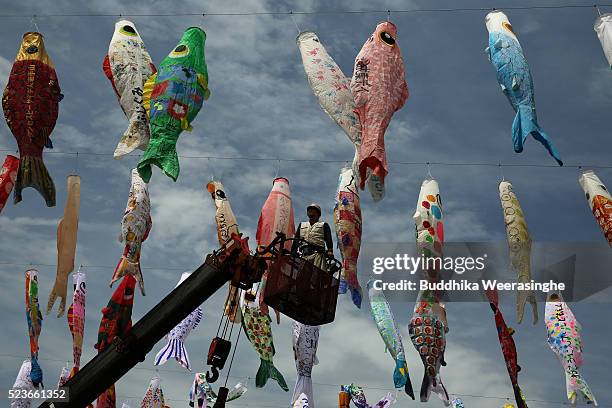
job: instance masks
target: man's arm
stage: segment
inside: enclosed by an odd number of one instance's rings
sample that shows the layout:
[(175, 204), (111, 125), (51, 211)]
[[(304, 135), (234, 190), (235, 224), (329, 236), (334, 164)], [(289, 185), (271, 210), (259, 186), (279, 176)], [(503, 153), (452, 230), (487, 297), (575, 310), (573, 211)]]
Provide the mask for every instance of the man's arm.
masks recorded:
[(333, 243), (331, 231), (329, 224), (325, 223), (324, 224), (324, 239), (326, 246), (328, 255), (333, 255)]

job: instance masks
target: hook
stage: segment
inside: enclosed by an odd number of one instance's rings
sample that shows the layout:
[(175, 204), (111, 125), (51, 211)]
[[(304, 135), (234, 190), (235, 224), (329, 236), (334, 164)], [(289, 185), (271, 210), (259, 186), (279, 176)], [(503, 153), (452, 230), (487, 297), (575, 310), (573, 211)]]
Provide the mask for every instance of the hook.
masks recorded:
[(600, 17), (602, 16), (602, 14), (597, 4), (594, 5), (594, 6), (597, 12)]
[(74, 174), (77, 175), (78, 175), (78, 154), (79, 156), (78, 150), (75, 154), (75, 169)]
[(499, 163), (498, 164), (501, 176), (501, 181), (505, 181), (505, 178), (501, 162)]
[(277, 163), (275, 175), (275, 179), (278, 178), (280, 169), (280, 165), (281, 161), (280, 159), (277, 159)]
[(430, 162), (426, 162), (427, 174), (428, 179), (431, 180), (433, 179), (433, 177), (431, 173), (431, 171)]
[(209, 372), (207, 371), (205, 376), (208, 383), (213, 383), (217, 381), (219, 377), (219, 373), (216, 367), (211, 365), (210, 372), (212, 372), (212, 375), (209, 375)]
[(290, 10), (289, 13), (289, 15), (291, 19), (295, 26), (298, 33), (299, 35), (301, 32), (301, 31), (295, 19), (294, 18), (293, 10)]
[(388, 8), (387, 13), (387, 22), (391, 22), (390, 21), (391, 12)]

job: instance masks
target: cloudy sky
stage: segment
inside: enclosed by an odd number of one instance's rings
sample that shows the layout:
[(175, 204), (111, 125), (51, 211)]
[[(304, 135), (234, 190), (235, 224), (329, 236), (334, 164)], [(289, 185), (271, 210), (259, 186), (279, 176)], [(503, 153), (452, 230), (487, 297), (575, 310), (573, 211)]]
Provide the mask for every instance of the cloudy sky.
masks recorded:
[[(176, 184), (155, 169), (150, 186), (153, 229), (141, 252), (147, 296), (136, 295), (133, 322), (138, 320), (174, 287), (182, 271), (194, 270), (217, 245), (213, 203), (203, 186), (212, 177), (223, 182), (243, 232), (253, 240), (258, 216), (276, 173), (290, 179), (297, 220), (302, 220), (308, 202), (317, 201), (323, 206), (323, 218), (331, 223), (338, 173), (343, 161), (352, 159), (352, 147), (340, 129), (324, 114), (310, 91), (295, 42), (296, 27), (288, 16), (132, 17), (155, 63), (159, 63), (174, 47), (186, 28), (197, 24), (207, 32), (206, 55), (212, 94), (193, 124), (194, 131), (180, 136), (178, 154), (193, 156), (236, 156), (338, 160), (334, 163), (276, 161), (181, 159), (181, 174)], [(27, 328), (24, 316), (24, 272), (30, 263), (38, 265), (42, 306), (55, 279), (56, 229), (66, 198), (66, 176), (76, 171), (81, 177), (81, 208), (76, 263), (86, 265), (88, 288), (84, 362), (93, 357), (101, 309), (112, 295), (108, 283), (123, 248), (117, 239), (130, 183), (130, 170), (137, 162), (136, 156), (116, 161), (111, 155), (127, 123), (101, 67), (117, 17), (39, 17), (36, 22), (54, 62), (64, 97), (52, 139), (58, 152), (104, 153), (97, 156), (48, 154), (44, 158), (57, 186), (57, 206), (49, 209), (34, 189), (25, 190), (22, 204), (8, 204), (0, 217), (0, 315), (2, 322), (0, 361), (0, 388), (10, 388), (23, 358), (28, 357)], [(596, 11), (589, 9), (511, 10), (507, 13), (529, 59), (536, 87), (540, 124), (549, 133), (567, 166), (563, 168), (503, 167), (521, 201), (533, 239), (540, 242), (604, 242), (577, 181), (579, 165), (610, 165), (611, 142), (608, 123), (612, 99), (612, 77), (593, 29)], [(541, 145), (529, 139), (522, 155), (513, 153), (510, 131), (513, 113), (501, 92), (483, 50), (486, 45), (485, 12), (392, 13), (405, 63), (411, 99), (396, 113), (385, 137), (389, 162), (484, 162), (513, 164), (555, 164)], [(320, 365), (313, 372), (317, 407), (335, 407), (339, 384), (354, 382), (366, 387), (371, 404), (391, 387), (392, 363), (372, 321), (367, 303), (358, 311), (346, 296), (340, 298), (335, 323), (322, 327), (319, 348)], [(461, 396), (469, 408), (501, 407), (512, 394), (489, 306), (480, 302), (447, 305), (450, 329), (443, 379), (450, 393)], [(12, 2), (3, 1), (2, 14), (123, 14), (345, 10), (458, 7), (453, 0), (367, 2), (362, 0), (281, 2), (261, 0), (196, 2), (27, 0)], [(430, 171), (441, 185), (448, 241), (501, 241), (505, 235), (498, 197), (499, 168), (433, 165)], [(412, 215), (421, 182), (428, 172), (424, 165), (390, 164), (386, 199), (376, 205), (363, 193), (364, 243), (401, 242), (414, 247)], [(565, 401), (565, 374), (547, 344), (543, 322), (533, 327), (527, 320), (515, 334), (522, 371), (519, 379), (531, 407), (556, 407)], [(585, 366), (582, 371), (602, 406), (612, 406), (609, 376), (610, 296), (608, 292), (571, 306), (584, 328)], [(350, 74), (357, 53), (384, 13), (296, 15), (299, 29), (315, 31), (346, 74)], [(290, 396), (272, 382), (258, 390), (253, 381), (259, 362), (255, 352), (242, 336), (230, 382), (247, 381), (249, 393), (229, 406), (285, 407)], [(71, 360), (71, 339), (65, 318), (45, 317), (40, 343), (40, 358), (47, 387), (53, 387), (62, 366)], [(201, 372), (221, 311), (225, 289), (204, 304), (204, 322), (186, 343), (195, 369)], [(1, 19), (0, 84), (3, 88), (24, 32), (35, 29), (28, 16)], [(171, 361), (159, 370), (168, 406), (184, 406), (193, 376)], [(151, 354), (117, 384), (118, 402), (130, 399), (135, 407), (154, 372)], [(291, 348), (290, 319), (284, 317), (280, 326), (274, 325), (275, 363), (291, 386), (296, 376)], [(392, 305), (402, 331), (414, 388), (419, 390), (423, 369), (406, 331), (413, 304), (398, 301)], [(494, 7), (530, 5), (532, 1), (495, 2), (465, 0), (461, 7)], [(0, 125), (0, 149), (17, 149), (4, 120)], [(509, 325), (516, 326), (513, 296), (507, 296), (502, 304)], [(612, 184), (611, 169), (597, 170), (604, 183)], [(370, 273), (366, 264), (359, 265), (362, 286)], [(399, 395), (399, 406), (416, 405), (406, 395)], [(442, 406), (434, 395), (427, 406)], [(537, 4), (552, 5), (559, 2), (540, 0)]]

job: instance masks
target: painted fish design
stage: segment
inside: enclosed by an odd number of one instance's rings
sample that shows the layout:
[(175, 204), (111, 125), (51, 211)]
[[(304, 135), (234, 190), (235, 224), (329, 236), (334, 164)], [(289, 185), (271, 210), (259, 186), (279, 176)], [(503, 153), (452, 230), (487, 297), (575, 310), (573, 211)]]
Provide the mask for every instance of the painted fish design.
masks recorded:
[[(215, 220), (217, 228), (217, 235), (220, 246), (224, 245), (231, 239), (232, 235), (240, 233), (236, 218), (233, 212), (223, 184), (218, 181), (210, 181), (206, 187), (208, 192), (210, 193), (216, 207)], [(241, 318), (240, 314), (240, 310), (237, 293), (238, 289), (234, 285), (229, 285), (229, 291), (228, 296), (224, 310), (224, 315), (228, 316), (233, 323), (239, 323)]]
[(384, 140), (384, 136), (393, 114), (404, 105), (409, 95), (408, 87), (404, 77), (404, 64), (397, 41), (397, 30), (395, 25), (390, 22), (383, 22), (378, 24), (373, 34), (364, 44), (356, 58), (350, 86), (355, 102), (355, 111), (361, 125), (361, 144), (359, 148), (359, 168), (360, 188), (364, 189), (367, 169), (370, 168), (380, 179), (383, 184), (388, 171)]
[(516, 114), (512, 126), (512, 135), (514, 151), (518, 153), (522, 152), (525, 141), (530, 134), (544, 146), (560, 166), (564, 165), (548, 136), (538, 124), (536, 113), (533, 82), (529, 67), (521, 46), (506, 15), (501, 11), (495, 10), (487, 14), (485, 21), (489, 35), (488, 46), (485, 51), (496, 72), (498, 82), (504, 94), (508, 99)]
[(38, 297), (38, 271), (34, 269), (28, 269), (25, 274), (26, 281), (25, 286), (25, 291), (26, 316), (30, 341), (31, 367), (30, 378), (35, 388), (40, 386), (44, 387), (43, 382), (43, 373), (38, 361), (39, 346), (38, 341), (42, 328), (42, 314), (39, 306)]
[(441, 257), (442, 255), (444, 240), (444, 226), (442, 204), (438, 183), (435, 179), (428, 178), (422, 182), (416, 209), (412, 219), (415, 221), (416, 232), (417, 254), (426, 257)]
[(288, 391), (288, 387), (282, 375), (273, 364), (273, 358), (275, 351), (273, 341), (270, 317), (258, 308), (245, 307), (243, 311), (243, 318), (242, 322), (243, 328), (247, 336), (253, 347), (260, 357), (260, 365), (256, 377), (256, 387), (260, 388), (264, 387), (270, 377), (277, 381), (279, 385), (284, 391)]
[(191, 124), (210, 94), (208, 87), (208, 74), (204, 51), (206, 36), (205, 32), (197, 27), (190, 27), (185, 32), (179, 43), (169, 55), (160, 63), (158, 72), (153, 74), (145, 84), (144, 89), (144, 100), (143, 104), (148, 114), (150, 126), (150, 140), (146, 150), (138, 165), (138, 171), (145, 182), (149, 182), (152, 174), (151, 164), (161, 168), (164, 173), (176, 181), (179, 174), (179, 162), (176, 150), (176, 144), (179, 136), (183, 130), (192, 130)]
[(459, 398), (454, 398), (451, 402), (451, 408), (465, 408), (463, 401)]
[(16, 181), (18, 171), (19, 167), (19, 159), (16, 157), (8, 154), (0, 170), (0, 213), (5, 205)]
[[(111, 345), (114, 338), (125, 334), (131, 329), (132, 325), (131, 319), (136, 281), (132, 275), (128, 275), (123, 278), (120, 284), (113, 293), (106, 307), (102, 309), (102, 317), (98, 332), (98, 340), (95, 347), (99, 354), (109, 346)], [(96, 408), (114, 408), (116, 404), (116, 395), (114, 383), (98, 397), (96, 404)]]
[[(167, 342), (165, 346), (156, 354), (154, 364), (155, 366), (162, 365), (173, 357), (184, 369), (190, 370), (190, 360), (185, 345), (185, 340), (192, 330), (196, 329), (201, 321), (203, 314), (201, 307), (198, 307), (194, 310), (170, 331), (166, 336)], [(192, 274), (189, 272), (184, 272), (179, 281), (175, 287), (177, 287)]]
[(608, 64), (612, 69), (612, 13), (606, 13), (599, 16), (596, 20), (594, 25), (594, 29), (599, 39), (606, 58), (608, 62)]
[(129, 122), (128, 128), (123, 134), (114, 153), (114, 157), (118, 159), (137, 149), (145, 150), (149, 142), (150, 133), (147, 113), (143, 105), (144, 85), (151, 75), (155, 73), (156, 69), (134, 24), (127, 20), (121, 20), (115, 23), (115, 30), (109, 46), (108, 53), (104, 58), (103, 71), (110, 81), (117, 96), (120, 105)]
[(308, 407), (314, 408), (314, 400), (311, 375), (313, 366), (319, 363), (316, 354), (320, 330), (319, 326), (310, 326), (294, 321), (292, 327), (293, 337), (293, 349), (297, 372), (298, 375), (294, 389), (292, 399), (292, 404), (296, 403), (304, 394), (310, 402)]
[(370, 302), (371, 313), (380, 335), (385, 343), (386, 349), (395, 361), (395, 368), (393, 374), (393, 380), (395, 388), (404, 388), (405, 392), (414, 400), (414, 393), (410, 378), (403, 345), (399, 328), (396, 323), (390, 306), (382, 290), (378, 290), (374, 288), (374, 281), (370, 280), (367, 285)]
[(53, 148), (50, 135), (55, 126), (58, 114), (58, 105), (63, 96), (60, 92), (60, 88), (54, 66), (45, 48), (42, 34), (35, 32), (26, 32), (24, 36), (19, 50), (11, 71), (8, 82), (3, 95), (2, 104), (6, 121), (17, 142), (20, 154), (20, 163), (15, 185), (14, 202), (19, 203), (22, 199), (22, 190), (27, 187), (33, 187), (42, 195), (48, 207), (55, 207), (55, 187), (52, 179), (43, 161), (42, 154), (44, 147)]
[(64, 313), (66, 304), (68, 276), (74, 269), (74, 262), (76, 251), (79, 215), (80, 207), (80, 177), (77, 175), (69, 175), (67, 179), (67, 198), (62, 219), (59, 223), (57, 230), (57, 270), (54, 285), (49, 295), (47, 307), (47, 314), (49, 313), (58, 297), (60, 298), (60, 302), (57, 317), (61, 317)]
[[(288, 179), (281, 177), (276, 177), (273, 182), (273, 187), (262, 208), (258, 222), (256, 236), (258, 247), (267, 247), (276, 237), (276, 232), (282, 232), (288, 237), (293, 237), (295, 233), (294, 211), (292, 205), (291, 193)], [(285, 249), (291, 249), (291, 243), (286, 243)]]
[[(194, 380), (189, 393), (189, 404), (192, 408), (197, 403), (198, 408), (207, 408), (207, 403), (214, 404), (218, 397), (206, 379), (206, 373), (195, 373)], [(238, 398), (248, 391), (247, 387), (239, 382), (233, 388), (229, 390), (226, 401), (229, 402)]]
[[(351, 79), (345, 76), (340, 67), (327, 52), (316, 33), (307, 31), (299, 34), (296, 40), (302, 59), (305, 72), (310, 86), (321, 107), (335, 123), (341, 127), (356, 150), (353, 165), (354, 174), (358, 177), (359, 173), (358, 168), (359, 163), (358, 156), (358, 150), (361, 143), (361, 126), (355, 112), (355, 102), (350, 89)], [(368, 169), (366, 174), (368, 188), (374, 201), (377, 202), (383, 199), (385, 191), (380, 179)]]
[[(526, 223), (524, 215), (519, 202), (515, 194), (511, 183), (505, 180), (499, 183), (499, 193), (505, 222), (507, 239), (509, 247), (511, 264), (518, 276), (518, 282), (530, 282), (531, 278), (530, 253), (531, 255), (531, 238)], [(534, 291), (517, 291), (517, 320), (520, 324), (523, 319), (525, 305), (528, 301), (531, 304), (533, 313), (533, 323), (536, 324), (538, 320), (538, 312)]]
[[(16, 390), (23, 390), (25, 391), (34, 390), (35, 388), (30, 377), (31, 371), (31, 360), (24, 360), (21, 366), (14, 383), (11, 389)], [(27, 398), (27, 393), (25, 398), (20, 398), (12, 399), (11, 404), (11, 408), (30, 408), (32, 400), (31, 398)]]
[(140, 405), (141, 408), (166, 408), (164, 395), (161, 386), (161, 380), (157, 375), (152, 378), (143, 398)]
[(354, 112), (355, 104), (350, 87), (350, 78), (346, 77), (339, 66), (327, 52), (317, 35), (310, 30), (299, 34), (296, 41), (301, 54), (303, 64), (309, 84), (321, 107), (335, 123), (342, 128), (353, 145), (359, 145), (361, 141), (361, 135), (360, 124)]
[(351, 400), (357, 408), (387, 408), (396, 403), (396, 398), (392, 393), (388, 393), (374, 405), (370, 406), (367, 402), (365, 394), (362, 388), (354, 384), (348, 385), (341, 385), (341, 394), (339, 407), (348, 406), (348, 402), (344, 405), (342, 405), (342, 394), (347, 393), (350, 397)]
[(603, 183), (593, 171), (589, 170), (584, 172), (579, 178), (579, 182), (584, 192), (589, 205), (597, 222), (610, 246), (612, 246), (612, 196)]
[(547, 298), (545, 309), (545, 320), (547, 331), (547, 341), (551, 349), (558, 357), (565, 371), (566, 377), (566, 383), (567, 397), (571, 404), (576, 404), (578, 394), (582, 395), (587, 403), (592, 403), (597, 407), (597, 402), (587, 383), (578, 370), (583, 365), (582, 344), (582, 327), (563, 298), (560, 293), (550, 292)]
[(521, 369), (519, 365), (515, 343), (513, 339), (514, 330), (506, 325), (504, 318), (499, 307), (498, 294), (496, 289), (491, 290), (487, 290), (486, 294), (489, 300), (491, 308), (494, 313), (494, 317), (499, 341), (513, 389), (516, 401), (519, 408), (527, 408), (526, 400), (518, 383), (518, 374)]
[[(276, 237), (277, 232), (284, 233), (286, 237), (293, 237), (295, 233), (294, 211), (292, 205), (291, 193), (288, 180), (282, 177), (278, 177), (273, 180), (272, 189), (263, 205), (258, 222), (256, 233), (256, 240), (259, 249), (267, 247)], [(268, 307), (263, 301), (263, 296), (259, 295), (259, 306), (262, 312), (268, 314)], [(259, 294), (264, 293), (267, 275), (266, 271), (259, 287)], [(291, 250), (291, 242), (287, 241), (284, 246), (286, 250)], [(281, 318), (277, 311), (277, 322)]]
[(125, 243), (124, 250), (111, 279), (110, 285), (125, 276), (130, 275), (134, 276), (139, 285), (142, 294), (145, 295), (144, 281), (140, 264), (140, 259), (142, 243), (147, 239), (152, 226), (152, 221), (150, 213), (151, 207), (147, 184), (142, 179), (136, 168), (131, 171), (131, 186), (126, 207), (122, 221), (122, 230), (118, 240)]
[(304, 392), (297, 397), (293, 403), (292, 402), (291, 408), (309, 408), (313, 406), (310, 404), (309, 403), (309, 399), (308, 397)]
[(67, 318), (70, 332), (71, 332), (73, 340), (73, 358), (74, 364), (70, 374), (70, 378), (80, 370), (80, 360), (82, 352), (82, 347), (84, 334), (85, 316), (86, 296), (87, 292), (86, 283), (86, 274), (79, 270), (77, 273), (73, 274), (73, 283), (74, 289), (72, 303), (68, 309)]
[(338, 247), (342, 256), (342, 263), (341, 280), (347, 284), (341, 284), (342, 292), (346, 292), (346, 286), (350, 289), (352, 300), (357, 307), (361, 307), (362, 296), (362, 292), (357, 275), (357, 266), (361, 242), (362, 226), (362, 218), (360, 204), (359, 192), (356, 179), (351, 168), (345, 166), (340, 173), (338, 187), (334, 210), (334, 221), (336, 232)]
[(425, 369), (420, 394), (420, 402), (427, 402), (431, 391), (437, 394), (447, 407), (450, 403), (449, 396), (440, 376), (440, 366), (447, 366), (444, 357), (446, 343), (445, 334), (449, 331), (444, 308), (436, 301), (433, 293), (429, 291), (420, 291), (418, 297), (413, 316), (409, 324), (409, 333), (413, 344), (421, 357)]

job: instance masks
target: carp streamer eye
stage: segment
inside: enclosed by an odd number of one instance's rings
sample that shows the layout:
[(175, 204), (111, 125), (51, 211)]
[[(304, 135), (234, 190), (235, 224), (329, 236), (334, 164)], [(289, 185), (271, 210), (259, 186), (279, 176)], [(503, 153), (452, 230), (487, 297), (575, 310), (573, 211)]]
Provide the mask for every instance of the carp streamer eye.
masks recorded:
[(512, 26), (509, 22), (503, 22), (502, 25), (502, 27), (509, 31), (513, 34), (514, 34)]
[(183, 57), (189, 54), (189, 49), (187, 45), (183, 44), (182, 44), (180, 45), (179, 45), (171, 52), (169, 56), (173, 58), (176, 58)]
[(30, 54), (34, 54), (38, 52), (38, 47), (35, 45), (30, 45), (26, 50), (27, 53)]
[(395, 39), (387, 32), (384, 31), (380, 33), (380, 39), (386, 44), (392, 47), (395, 45)]
[(120, 32), (123, 34), (130, 36), (135, 36), (137, 35), (135, 30), (132, 26), (126, 25), (122, 27), (121, 26)]

